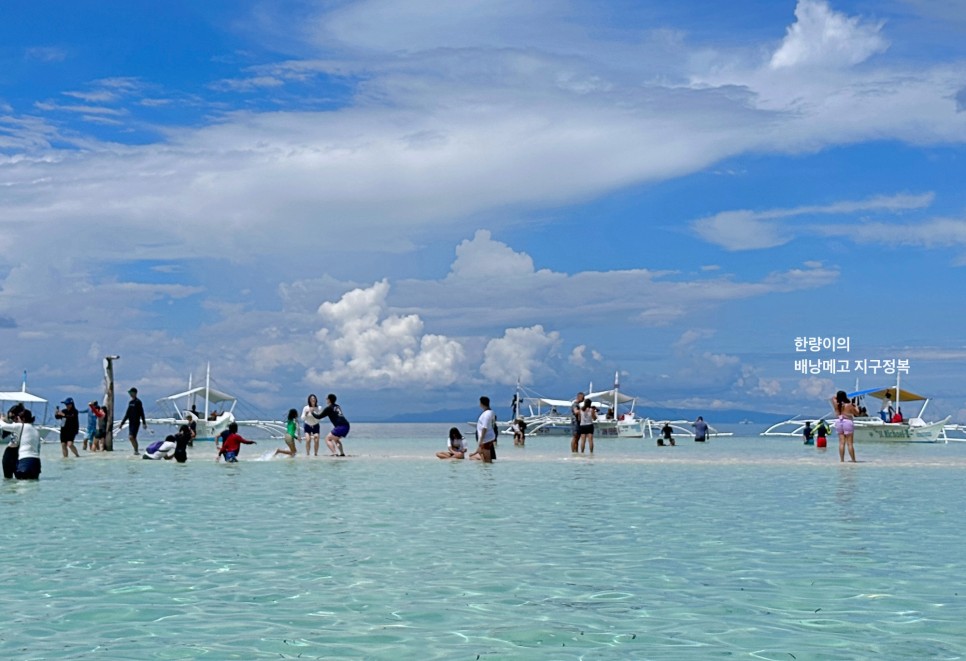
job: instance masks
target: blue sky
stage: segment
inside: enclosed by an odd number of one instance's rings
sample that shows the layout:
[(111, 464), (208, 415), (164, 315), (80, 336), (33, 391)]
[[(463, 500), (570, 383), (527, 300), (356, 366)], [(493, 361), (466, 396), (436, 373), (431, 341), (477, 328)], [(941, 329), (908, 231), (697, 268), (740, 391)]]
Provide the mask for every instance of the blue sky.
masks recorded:
[[(338, 392), (351, 419), (466, 407), (470, 416), (480, 393), (507, 402), (516, 380), (547, 396), (563, 396), (621, 374), (622, 387), (656, 405), (706, 411), (737, 408), (790, 413), (816, 409), (835, 389), (891, 382), (883, 374), (796, 373), (797, 358), (908, 359), (906, 386), (932, 396), (931, 412), (966, 420), (966, 347), (961, 334), (966, 244), (966, 7), (950, 0), (667, 2), (340, 0), (275, 2), (10, 1), (0, 11), (0, 328), (8, 389), (26, 368), (32, 390), (52, 398), (98, 396), (101, 356), (118, 353), (117, 378), (140, 388), (147, 403), (178, 389), (209, 360), (220, 385), (266, 412), (280, 414), (312, 393)], [(849, 337), (849, 354), (795, 352), (796, 337)]]

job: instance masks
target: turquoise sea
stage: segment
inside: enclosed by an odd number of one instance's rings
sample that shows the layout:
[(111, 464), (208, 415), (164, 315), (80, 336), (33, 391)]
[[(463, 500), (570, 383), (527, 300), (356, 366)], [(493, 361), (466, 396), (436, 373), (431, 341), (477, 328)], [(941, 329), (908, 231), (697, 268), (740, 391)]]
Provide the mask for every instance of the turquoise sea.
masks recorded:
[(0, 587), (0, 658), (9, 659), (742, 659), (959, 659), (966, 656), (966, 513), (966, 443), (858, 446), (859, 464), (840, 464), (834, 446), (823, 452), (793, 439), (731, 438), (660, 448), (651, 440), (598, 440), (595, 457), (571, 457), (568, 438), (530, 438), (525, 449), (501, 439), (497, 463), (437, 461), (449, 425), (359, 425), (345, 443), (350, 456), (262, 460), (275, 441), (243, 447), (238, 465), (215, 464), (212, 445), (196, 446), (187, 465), (136, 459), (121, 439), (116, 453), (63, 460), (56, 445), (43, 446), (43, 478), (37, 483), (0, 483), (4, 562)]

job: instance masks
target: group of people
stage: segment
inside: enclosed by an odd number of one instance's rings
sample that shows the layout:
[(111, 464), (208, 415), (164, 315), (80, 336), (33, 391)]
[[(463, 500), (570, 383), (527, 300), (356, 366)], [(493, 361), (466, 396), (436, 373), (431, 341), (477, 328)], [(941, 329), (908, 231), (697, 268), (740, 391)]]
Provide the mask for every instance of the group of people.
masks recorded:
[[(839, 438), (839, 452), (840, 462), (844, 462), (846, 453), (848, 454), (851, 462), (856, 462), (856, 458), (854, 446), (854, 417), (865, 417), (865, 410), (854, 401), (850, 399), (845, 391), (840, 390), (830, 400), (834, 411), (837, 417), (834, 423), (834, 429), (837, 433)], [(811, 425), (811, 421), (806, 421), (803, 431), (804, 444), (823, 448), (827, 446), (827, 436), (832, 430), (823, 418), (817, 422), (815, 429)]]
[(176, 434), (167, 436), (163, 441), (155, 441), (147, 446), (142, 458), (148, 460), (175, 460), (179, 463), (185, 463), (187, 459), (187, 448), (193, 441), (194, 436), (188, 424), (182, 424)]
[[(486, 396), (480, 396), (479, 401), (481, 412), (477, 421), (476, 432), (477, 448), (468, 458), (475, 460), (479, 460), (485, 463), (492, 463), (496, 458), (496, 446), (499, 430), (496, 416), (490, 405), (490, 399)], [(464, 459), (468, 450), (464, 439), (458, 428), (454, 427), (449, 430), (447, 449), (436, 453), (437, 457), (441, 459)]]
[(38, 480), (41, 472), (40, 449), (41, 439), (39, 431), (34, 425), (35, 420), (32, 412), (21, 403), (11, 408), (5, 417), (0, 419), (0, 433), (7, 442), (2, 458), (2, 468), (5, 479), (15, 478), (19, 480)]
[(813, 445), (819, 448), (823, 448), (827, 447), (827, 437), (831, 430), (828, 424), (823, 418), (817, 422), (816, 427), (812, 428), (810, 421), (806, 421), (805, 426), (803, 429), (804, 445)]
[[(583, 392), (578, 392), (571, 408), (571, 450), (574, 454), (594, 451), (594, 424), (597, 420), (598, 410)], [(486, 463), (492, 462), (496, 457), (496, 442), (499, 435), (499, 431), (494, 413), (490, 407), (490, 399), (483, 395), (480, 399), (481, 412), (476, 427), (477, 450), (468, 457), (481, 460)], [(449, 432), (446, 450), (435, 453), (439, 459), (462, 459), (467, 456), (467, 447), (463, 436), (457, 427), (452, 427)], [(706, 442), (710, 427), (699, 415), (694, 424), (694, 441), (699, 442)], [(511, 427), (514, 434), (514, 445), (524, 445), (524, 437), (526, 426), (522, 419), (515, 419)], [(672, 435), (673, 429), (668, 421), (663, 427), (657, 441), (658, 446), (675, 445), (675, 441)]]
[[(287, 414), (284, 439), (286, 448), (277, 448), (273, 456), (283, 454), (293, 458), (299, 454), (298, 444), (304, 440), (304, 452), (306, 456), (318, 456), (321, 433), (321, 421), (327, 418), (333, 427), (323, 439), (332, 456), (345, 457), (343, 442), (350, 432), (350, 424), (337, 400), (337, 396), (331, 393), (326, 396), (326, 407), (320, 407), (316, 394), (310, 394), (300, 416), (296, 408), (290, 409)], [(216, 440), (216, 462), (223, 458), (227, 463), (236, 462), (242, 444), (257, 444), (241, 436), (238, 432), (238, 424), (232, 421)], [(300, 418), (302, 423), (300, 428), (299, 422)]]

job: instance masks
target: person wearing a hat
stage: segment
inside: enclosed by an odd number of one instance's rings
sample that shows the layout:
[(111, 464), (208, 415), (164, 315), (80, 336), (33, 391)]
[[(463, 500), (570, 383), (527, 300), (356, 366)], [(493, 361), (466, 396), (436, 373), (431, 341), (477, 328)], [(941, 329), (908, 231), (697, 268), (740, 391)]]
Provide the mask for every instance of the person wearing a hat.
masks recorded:
[(58, 406), (55, 412), (55, 418), (60, 419), (64, 421), (60, 431), (60, 438), (63, 457), (67, 458), (69, 456), (68, 449), (76, 457), (80, 456), (74, 444), (74, 440), (79, 432), (79, 421), (78, 410), (75, 408), (73, 399), (70, 396), (61, 402), (66, 406), (63, 410)]
[(131, 398), (123, 418), (118, 429), (123, 428), (125, 423), (129, 423), (129, 438), (135, 455), (139, 455), (137, 436), (142, 422), (147, 427), (146, 419), (142, 403), (137, 396), (137, 388), (131, 387), (128, 392)]

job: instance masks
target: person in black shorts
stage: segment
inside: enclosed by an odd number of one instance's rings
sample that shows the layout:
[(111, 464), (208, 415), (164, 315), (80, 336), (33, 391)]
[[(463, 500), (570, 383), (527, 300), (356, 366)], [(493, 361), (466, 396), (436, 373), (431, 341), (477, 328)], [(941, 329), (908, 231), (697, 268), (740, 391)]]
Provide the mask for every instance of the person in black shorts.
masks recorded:
[(137, 388), (131, 387), (128, 392), (131, 398), (124, 416), (118, 428), (123, 428), (125, 423), (129, 423), (129, 438), (135, 455), (139, 455), (137, 437), (142, 422), (147, 429), (147, 423), (142, 402), (137, 397)]
[(72, 398), (68, 397), (61, 403), (65, 405), (64, 410), (57, 407), (54, 418), (63, 420), (63, 424), (60, 430), (60, 438), (63, 457), (67, 458), (70, 450), (76, 458), (80, 456), (74, 444), (75, 439), (79, 432), (79, 413), (75, 406)]

